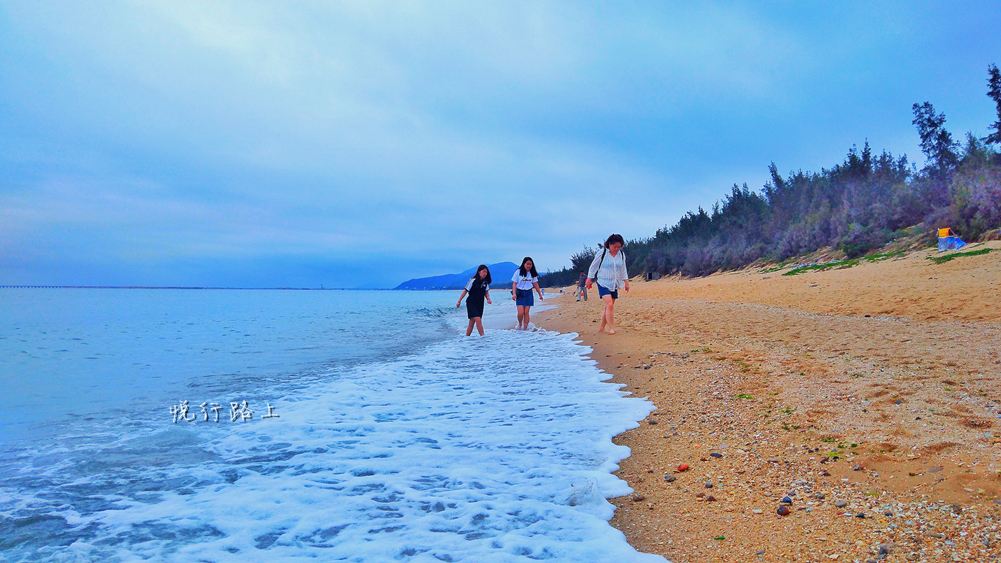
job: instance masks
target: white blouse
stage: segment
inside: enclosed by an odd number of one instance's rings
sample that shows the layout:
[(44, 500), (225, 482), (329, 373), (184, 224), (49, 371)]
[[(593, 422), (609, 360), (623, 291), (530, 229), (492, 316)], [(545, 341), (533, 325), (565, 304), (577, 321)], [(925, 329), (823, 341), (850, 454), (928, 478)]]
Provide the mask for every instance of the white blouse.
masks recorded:
[(516, 289), (529, 290), (533, 289), (533, 284), (538, 281), (538, 277), (532, 277), (530, 270), (527, 276), (522, 276), (520, 273), (520, 269), (516, 269), (513, 274), (512, 281), (517, 283)]
[[(628, 279), (626, 269), (624, 252), (621, 250), (614, 256), (604, 248), (603, 250), (597, 253), (589, 269), (588, 278), (594, 280), (601, 286), (610, 291), (615, 291), (624, 286), (623, 282)], [(600, 271), (598, 268), (600, 261)], [(604, 252), (604, 258), (601, 257)]]

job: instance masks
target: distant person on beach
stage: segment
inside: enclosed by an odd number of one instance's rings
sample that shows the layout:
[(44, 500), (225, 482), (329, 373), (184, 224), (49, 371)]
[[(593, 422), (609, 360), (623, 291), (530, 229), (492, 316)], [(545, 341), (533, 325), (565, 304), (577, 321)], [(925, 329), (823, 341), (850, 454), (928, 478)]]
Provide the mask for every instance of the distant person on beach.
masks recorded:
[(525, 257), (520, 267), (514, 273), (512, 278), (513, 286), (513, 292), (512, 296), (517, 305), (518, 325), (518, 330), (527, 330), (530, 319), (529, 313), (530, 307), (534, 305), (533, 287), (539, 294), (540, 300), (544, 300), (544, 296), (538, 284), (538, 274), (533, 261), (530, 257)]
[(607, 323), (608, 329), (608, 334), (615, 334), (614, 323), (614, 304), (618, 296), (618, 288), (623, 287), (628, 293), (629, 284), (624, 254), (621, 250), (624, 244), (624, 238), (618, 234), (613, 234), (605, 241), (603, 250), (596, 255), (589, 269), (585, 287), (590, 288), (593, 281), (597, 282), (599, 296), (605, 303), (598, 332), (604, 332)]
[(580, 302), (582, 297), (584, 301), (588, 301), (587, 293), (587, 277), (584, 272), (580, 272), (577, 291), (577, 297), (576, 301)]
[(492, 304), (489, 295), (489, 287), (492, 281), (489, 268), (482, 264), (478, 266), (476, 274), (471, 278), (461, 293), (457, 304), (457, 308), (461, 305), (463, 298), (468, 294), (466, 301), (468, 323), (466, 336), (471, 336), (474, 324), (480, 336), (484, 336), (484, 330), (482, 324), (482, 318), (484, 307), (484, 298), (488, 304)]

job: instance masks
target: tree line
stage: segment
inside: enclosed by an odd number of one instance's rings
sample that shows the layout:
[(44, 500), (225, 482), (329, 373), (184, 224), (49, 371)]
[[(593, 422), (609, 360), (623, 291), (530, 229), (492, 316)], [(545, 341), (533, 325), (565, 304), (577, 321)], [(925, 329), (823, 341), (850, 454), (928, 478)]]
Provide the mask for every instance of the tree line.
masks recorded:
[[(689, 211), (675, 225), (659, 229), (651, 238), (631, 240), (624, 246), (629, 273), (654, 272), (664, 275), (705, 276), (717, 271), (738, 269), (757, 262), (779, 262), (824, 248), (837, 248), (850, 258), (866, 255), (901, 237), (921, 237), (934, 245), (937, 228), (949, 226), (968, 242), (996, 236), (1001, 225), (1001, 97), (1001, 73), (993, 63), (988, 68), (988, 95), (997, 105), (997, 121), (988, 126), (990, 133), (981, 139), (969, 132), (961, 143), (945, 128), (946, 118), (928, 102), (911, 106), (926, 164), (920, 171), (905, 155), (895, 156), (886, 150), (876, 156), (866, 140), (861, 151), (854, 145), (841, 163), (819, 172), (794, 171), (783, 178), (774, 162), (769, 167), (771, 179), (759, 192), (734, 184), (730, 192), (710, 210)], [(540, 282), (548, 287), (575, 283), (580, 271), (586, 272), (596, 250), (586, 247), (571, 257), (571, 267), (542, 275)]]

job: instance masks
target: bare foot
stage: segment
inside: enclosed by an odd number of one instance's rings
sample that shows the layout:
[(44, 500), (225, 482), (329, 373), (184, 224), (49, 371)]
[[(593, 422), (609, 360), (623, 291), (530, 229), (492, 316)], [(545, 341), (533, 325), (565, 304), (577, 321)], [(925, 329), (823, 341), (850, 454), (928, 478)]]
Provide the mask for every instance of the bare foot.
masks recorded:
[(610, 335), (616, 334), (616, 331), (614, 329), (610, 329), (608, 332), (609, 336)]

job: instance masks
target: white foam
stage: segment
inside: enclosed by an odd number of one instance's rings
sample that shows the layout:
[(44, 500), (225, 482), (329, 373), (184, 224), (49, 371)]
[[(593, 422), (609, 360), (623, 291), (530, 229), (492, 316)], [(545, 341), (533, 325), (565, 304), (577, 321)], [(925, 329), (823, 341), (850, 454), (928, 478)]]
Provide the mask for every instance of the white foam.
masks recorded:
[[(484, 303), (484, 313), (481, 321), (485, 330), (503, 330), (512, 329), (517, 326), (517, 309), (514, 300), (510, 299), (508, 291), (496, 289), (492, 290), (492, 304)], [(468, 321), (464, 314), (461, 318), (457, 317), (451, 318), (451, 325), (457, 329), (465, 331)], [(530, 308), (530, 316), (543, 311), (555, 308), (557, 305), (539, 304)], [(460, 309), (465, 312), (464, 306)]]
[(354, 561), (516, 561), (542, 558), (564, 561), (665, 561), (659, 556), (637, 553), (607, 521), (614, 510), (605, 498), (631, 493), (627, 484), (610, 474), (630, 451), (611, 442), (613, 436), (635, 426), (653, 407), (648, 401), (628, 397), (583, 355), (590, 350), (573, 342), (574, 335), (493, 330), (484, 339), (458, 337), (397, 360), (360, 366), (326, 383), (317, 384), (275, 401), (280, 418), (244, 424), (172, 426), (161, 434), (200, 433), (214, 459), (145, 470), (138, 478), (190, 483), (181, 487), (168, 487), (155, 499), (141, 502), (124, 496), (116, 501), (116, 508), (84, 516), (66, 510), (64, 515), (77, 527), (98, 527), (91, 539), (48, 551), (53, 559), (103, 556), (181, 560), (245, 561), (248, 554), (275, 560), (315, 558)]

